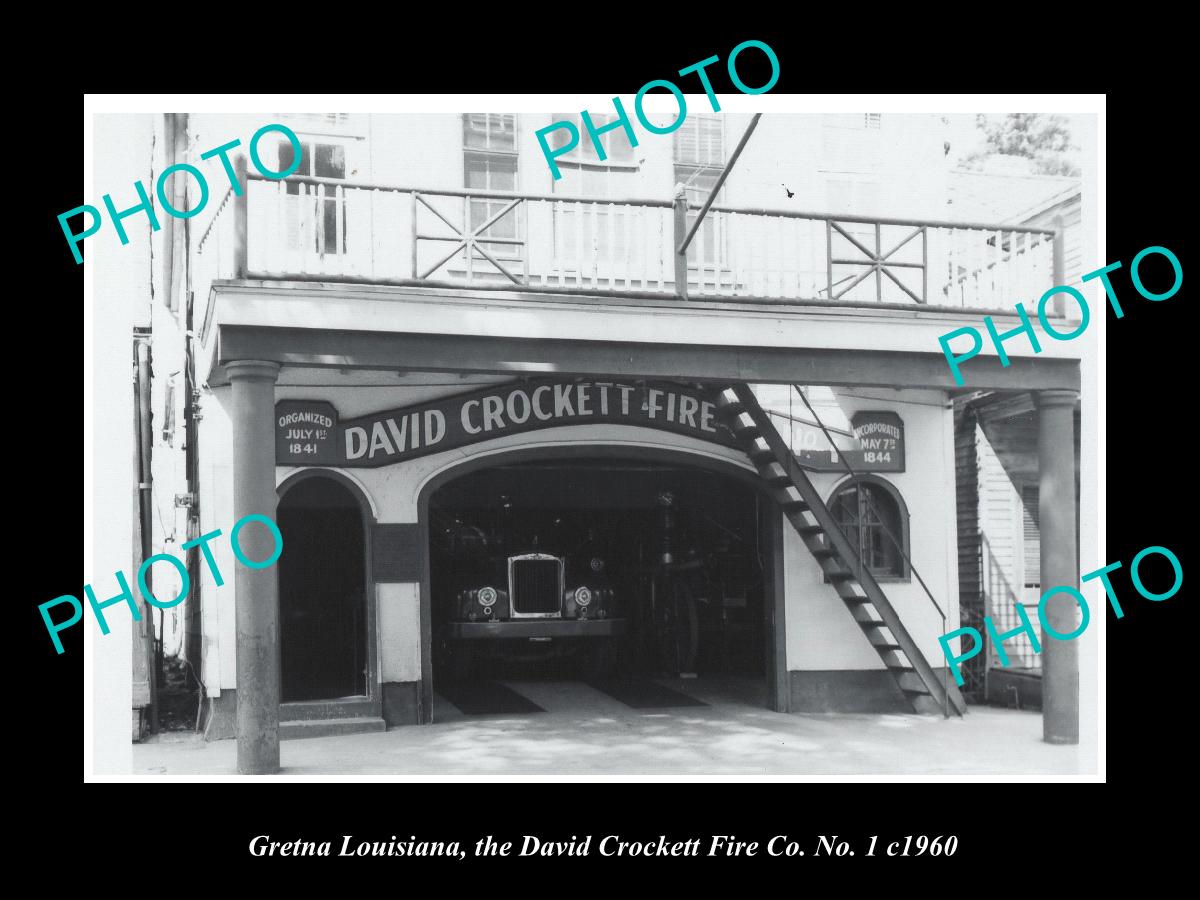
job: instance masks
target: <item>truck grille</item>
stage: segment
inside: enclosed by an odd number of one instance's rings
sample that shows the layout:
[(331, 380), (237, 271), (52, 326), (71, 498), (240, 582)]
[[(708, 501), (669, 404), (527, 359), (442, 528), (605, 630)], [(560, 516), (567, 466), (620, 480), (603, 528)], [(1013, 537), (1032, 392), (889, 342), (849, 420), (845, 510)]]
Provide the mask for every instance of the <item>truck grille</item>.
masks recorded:
[(562, 560), (555, 558), (541, 557), (537, 558), (514, 558), (510, 560), (510, 595), (513, 616), (544, 616), (559, 615), (561, 608), (561, 596)]

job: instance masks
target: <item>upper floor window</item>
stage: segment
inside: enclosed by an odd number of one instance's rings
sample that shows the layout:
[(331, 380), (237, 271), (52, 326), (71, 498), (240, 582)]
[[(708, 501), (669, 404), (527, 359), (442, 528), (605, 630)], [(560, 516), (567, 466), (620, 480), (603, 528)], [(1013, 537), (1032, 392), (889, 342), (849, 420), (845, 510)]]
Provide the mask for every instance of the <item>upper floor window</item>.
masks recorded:
[(877, 578), (892, 580), (909, 580), (909, 569), (905, 557), (909, 552), (909, 524), (907, 510), (899, 494), (893, 486), (878, 476), (864, 475), (850, 478), (839, 487), (830, 499), (829, 506), (842, 532), (856, 550), (869, 572)]
[[(321, 254), (345, 253), (347, 245), (345, 205), (345, 197), (337, 198), (335, 185), (324, 185), (318, 192), (318, 186), (290, 182), (286, 184), (286, 193), (299, 199), (288, 202), (287, 223), (289, 246), (294, 249), (300, 247), (302, 241), (310, 248)], [(301, 165), (291, 174), (344, 180), (347, 175), (345, 144), (311, 140), (301, 137)], [(289, 140), (278, 144), (278, 171), (284, 171), (292, 166), (294, 159), (294, 149)]]
[(723, 121), (722, 116), (707, 114), (693, 114), (685, 119), (682, 125), (674, 133), (674, 152), (676, 164), (722, 168), (726, 161)]
[[(464, 143), (464, 184), (466, 189), (515, 192), (517, 187), (518, 157), (515, 138), (515, 114), (471, 113), (463, 115)], [(471, 198), (467, 225), (473, 232), (501, 212), (510, 201), (502, 199)], [(486, 230), (486, 236), (514, 240), (518, 238), (519, 209), (509, 211)], [(520, 259), (520, 244), (498, 242), (483, 245), (492, 256), (514, 259)], [(475, 259), (486, 260), (480, 254)]]
[(484, 113), (463, 114), (464, 134), (464, 146), (469, 149), (515, 153), (515, 114)]
[[(570, 122), (577, 130), (579, 139), (575, 147), (567, 154), (556, 159), (556, 164), (597, 164), (636, 167), (638, 163), (626, 129), (619, 126), (599, 134), (597, 139), (604, 151), (605, 159), (601, 159), (594, 142), (579, 113), (572, 114), (561, 113), (553, 115), (553, 122)], [(557, 128), (548, 134), (551, 150), (560, 149), (568, 143), (569, 129)], [(598, 132), (606, 126), (617, 120), (617, 115), (589, 113), (593, 126)]]
[[(645, 213), (634, 207), (616, 205), (567, 202), (553, 206), (555, 252), (565, 270), (595, 268), (606, 275), (627, 274), (626, 264), (639, 266), (643, 250), (634, 239)], [(635, 158), (634, 149), (625, 130), (619, 127), (598, 135), (606, 158), (601, 160), (580, 114), (554, 114), (552, 121), (567, 121), (574, 125), (580, 136), (578, 144), (570, 153), (556, 160), (562, 172), (562, 178), (553, 182), (553, 193), (565, 197), (626, 199), (637, 194), (639, 158)], [(553, 149), (566, 146), (569, 134), (567, 129), (556, 129), (548, 135)], [(591, 114), (593, 126), (598, 130), (616, 120), (616, 115)]]
[[(689, 229), (699, 210), (711, 192), (724, 167), (726, 160), (723, 116), (698, 114), (687, 117), (680, 128), (674, 132), (675, 184), (685, 184), (689, 205), (688, 225)], [(693, 268), (701, 262), (708, 266), (719, 265), (724, 261), (724, 236), (719, 214), (709, 213), (693, 241), (695, 256), (689, 249), (689, 259)], [(714, 203), (722, 199), (719, 194)]]

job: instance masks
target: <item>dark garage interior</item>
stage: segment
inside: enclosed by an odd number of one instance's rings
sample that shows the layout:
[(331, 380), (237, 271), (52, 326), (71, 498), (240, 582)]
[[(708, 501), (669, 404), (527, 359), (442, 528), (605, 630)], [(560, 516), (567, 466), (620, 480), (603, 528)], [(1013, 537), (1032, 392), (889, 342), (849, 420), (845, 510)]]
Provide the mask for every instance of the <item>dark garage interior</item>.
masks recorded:
[[(578, 680), (605, 684), (663, 679), (741, 678), (762, 685), (766, 672), (763, 565), (769, 551), (760, 538), (760, 501), (755, 491), (736, 478), (697, 467), (603, 459), (579, 459), (498, 466), (471, 472), (439, 488), (430, 499), (430, 560), (435, 690), (443, 693), (503, 680)], [(567, 619), (580, 613), (569, 601), (574, 584), (587, 584), (601, 596), (588, 612), (622, 628), (615, 637), (545, 636), (508, 638), (513, 626), (534, 628), (545, 619), (517, 619), (524, 596), (506, 605), (510, 557), (533, 556), (553, 576), (556, 558), (564, 561)], [(458, 640), (457, 621), (488, 618), (471, 599), (484, 584), (499, 591), (487, 640)], [(551, 604), (541, 616), (560, 616)]]

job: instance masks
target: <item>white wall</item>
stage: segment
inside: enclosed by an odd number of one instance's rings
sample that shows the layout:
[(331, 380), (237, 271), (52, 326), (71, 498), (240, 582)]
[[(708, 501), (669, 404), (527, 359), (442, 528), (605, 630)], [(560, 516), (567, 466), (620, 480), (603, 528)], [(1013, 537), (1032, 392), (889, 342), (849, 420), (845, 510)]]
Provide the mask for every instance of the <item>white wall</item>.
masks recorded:
[[(85, 630), (85, 665), (91, 669), (92, 689), (91, 739), (95, 774), (126, 773), (130, 770), (131, 668), (134, 623), (125, 605), (106, 610), (110, 633), (103, 636), (82, 592), (82, 584), (90, 583), (101, 601), (119, 591), (113, 572), (122, 571), (134, 586), (136, 550), (133, 544), (133, 496), (136, 489), (134, 399), (131, 384), (132, 326), (149, 324), (150, 229), (143, 215), (124, 220), (131, 243), (122, 245), (107, 217), (97, 234), (84, 242), (85, 273), (93, 288), (91, 393), (92, 441), (91, 547), (85, 546), (85, 565), (78, 596), (86, 611), (77, 627)], [(94, 166), (93, 195), (79, 199), (105, 212), (101, 196), (111, 194), (119, 210), (138, 202), (131, 185), (139, 179), (146, 180), (152, 160), (153, 120), (148, 116), (102, 115), (93, 117)]]
[(381, 679), (385, 682), (412, 682), (421, 680), (420, 583), (381, 583), (376, 586), (381, 669)]
[[(570, 426), (499, 438), (488, 443), (442, 452), (405, 463), (373, 469), (337, 469), (361, 487), (379, 523), (417, 523), (420, 491), (431, 478), (469, 458), (498, 454), (515, 448), (558, 447), (597, 443), (628, 447), (664, 447), (683, 450), (734, 463), (749, 470), (749, 463), (741, 453), (696, 439), (632, 426)], [(204, 405), (202, 452), (204, 460), (201, 502), (205, 532), (220, 527), (226, 535), (234, 522), (229, 418), (230, 388), (215, 388)], [(377, 585), (382, 673), (384, 680), (407, 681), (420, 679), (419, 586), (416, 582)], [(225, 584), (218, 588), (207, 571), (203, 579), (206, 649), (204, 679), (211, 695), (223, 688), (235, 688), (235, 590), (232, 577), (234, 561), (225, 536), (213, 543)], [(468, 386), (447, 387), (370, 387), (336, 388), (307, 386), (277, 387), (276, 399), (325, 399), (333, 403), (343, 419), (463, 392)], [(277, 466), (277, 483), (281, 483), (298, 469)]]
[[(979, 464), (979, 528), (986, 537), (993, 556), (1019, 599), (1022, 595), (1025, 580), (1023, 506), (1020, 496), (982, 429), (976, 426)], [(1034, 582), (1040, 577), (1039, 573), (1034, 573)]]
[[(131, 385), (132, 327), (152, 327), (150, 420), (152, 448), (149, 536), (152, 553), (184, 557), (180, 546), (186, 539), (186, 510), (174, 507), (174, 495), (186, 490), (183, 405), (185, 386), (183, 374), (184, 330), (180, 312), (185, 304), (182, 278), (175, 298), (177, 311), (168, 308), (172, 288), (165, 281), (165, 262), (172, 249), (165, 240), (169, 218), (156, 197), (157, 176), (168, 163), (163, 116), (105, 114), (94, 117), (94, 192), (81, 200), (102, 211), (101, 229), (83, 243), (94, 291), (94, 377), (95, 467), (97, 495), (111, 498), (96, 505), (96, 567), (86, 575), (100, 593), (113, 583), (113, 572), (120, 569), (135, 583), (138, 548), (133, 546), (131, 502), (139, 483), (133, 458), (137, 438)], [(186, 603), (161, 611), (141, 602), (142, 615), (160, 630), (168, 656), (180, 648)], [(160, 228), (153, 231), (148, 214), (139, 211), (121, 220), (129, 242), (123, 245), (101, 199), (108, 194), (117, 210), (127, 210), (138, 202), (135, 183), (140, 181), (152, 201)], [(178, 595), (183, 582), (175, 569), (161, 562), (153, 567), (149, 577), (155, 597), (167, 600)], [(175, 413), (175, 436), (164, 441), (163, 432), (168, 406), (167, 386), (173, 379), (176, 387), (172, 403)], [(146, 623), (117, 624), (113, 615), (112, 630), (105, 639), (103, 659), (115, 648), (114, 635)], [(117, 723), (128, 743), (129, 696), (123, 696)], [(126, 647), (121, 683), (127, 683), (130, 650)], [(145, 665), (137, 669), (140, 681), (147, 676)], [(103, 676), (99, 682), (112, 686), (112, 680)]]
[[(834, 394), (847, 419), (858, 410), (895, 410), (903, 420), (906, 446), (906, 472), (880, 474), (897, 489), (907, 506), (910, 517), (910, 557), (947, 615), (946, 628), (915, 577), (908, 583), (885, 583), (881, 586), (915, 641), (935, 668), (943, 659), (938, 637), (958, 625), (957, 553), (952, 412), (940, 392), (924, 391), (884, 392), (838, 390)], [(789, 670), (864, 669), (885, 668), (882, 661), (831, 585), (823, 584), (823, 573), (791, 527), (785, 529), (784, 551), (787, 582), (787, 657)], [(844, 477), (833, 473), (815, 473), (810, 477), (827, 501)]]
[(229, 412), (232, 388), (224, 387), (203, 393), (200, 402), (201, 416), (199, 435), (200, 468), (199, 479), (200, 523), (201, 533), (206, 534), (219, 529), (222, 535), (209, 543), (216, 566), (223, 579), (223, 585), (217, 585), (215, 577), (207, 565), (201, 564), (202, 619), (204, 652), (201, 676), (210, 696), (217, 696), (222, 688), (236, 687), (234, 647), (236, 633), (234, 573), (236, 563), (228, 538), (234, 522), (234, 506), (232, 456), (232, 425)]
[[(957, 570), (954, 493), (945, 486), (954, 482), (952, 416), (940, 392), (863, 392), (837, 391), (836, 400), (847, 417), (861, 409), (897, 411), (905, 423), (906, 472), (887, 475), (909, 506), (912, 559), (949, 615), (951, 629), (957, 621)], [(389, 466), (338, 470), (361, 487), (380, 523), (416, 523), (419, 495), (430, 479), (465, 460), (528, 447), (558, 448), (599, 442), (626, 447), (663, 447), (696, 453), (752, 470), (742, 453), (691, 438), (633, 426), (569, 426), (510, 436)], [(784, 550), (787, 585), (787, 664), (789, 669), (881, 669), (882, 663), (832, 587), (822, 583), (819, 567), (791, 528), (785, 524)], [(382, 677), (389, 682), (420, 679), (419, 584), (403, 583), (377, 585)], [(206, 531), (218, 526), (227, 532), (233, 521), (228, 420), (229, 388), (218, 388), (204, 407), (205, 494), (202, 498)], [(277, 399), (329, 400), (344, 419), (459, 393), (469, 386), (354, 387), (282, 386), (276, 389)], [(220, 589), (205, 578), (205, 610), (216, 609), (216, 617), (206, 617), (206, 640), (219, 642), (219, 678), (205, 677), (210, 687), (234, 688), (234, 588), (231, 574)], [(941, 621), (915, 579), (910, 583), (887, 584), (883, 587), (915, 639), (934, 666), (942, 658), (937, 638), (943, 633)], [(815, 474), (812, 479), (827, 499), (841, 478), (834, 474)], [(231, 573), (233, 561), (226, 542), (217, 541), (222, 572)], [(278, 484), (298, 470), (291, 467), (277, 467)], [(212, 660), (206, 660), (206, 671), (218, 672)]]

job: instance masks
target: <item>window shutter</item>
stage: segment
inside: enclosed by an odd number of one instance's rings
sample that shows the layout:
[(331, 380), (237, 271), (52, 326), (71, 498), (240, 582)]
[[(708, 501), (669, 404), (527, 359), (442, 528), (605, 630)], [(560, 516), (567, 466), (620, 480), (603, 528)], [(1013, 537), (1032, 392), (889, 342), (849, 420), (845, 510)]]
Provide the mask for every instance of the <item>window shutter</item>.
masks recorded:
[(698, 135), (695, 122), (688, 118), (675, 133), (675, 157), (677, 162), (688, 163), (693, 163), (697, 160)]
[(688, 117), (675, 133), (675, 160), (679, 163), (702, 166), (723, 166), (725, 161), (723, 124), (720, 116), (708, 116), (699, 115)]

